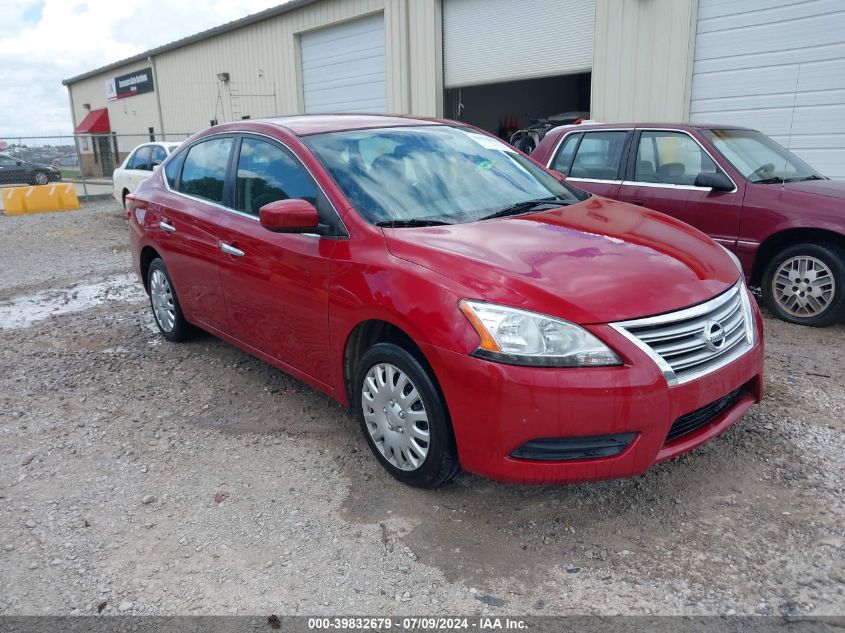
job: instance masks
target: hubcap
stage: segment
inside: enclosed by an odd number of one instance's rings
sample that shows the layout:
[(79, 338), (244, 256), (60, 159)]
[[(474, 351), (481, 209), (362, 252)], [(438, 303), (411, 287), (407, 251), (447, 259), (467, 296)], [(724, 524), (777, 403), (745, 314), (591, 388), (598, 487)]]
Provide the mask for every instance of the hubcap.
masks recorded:
[(36, 183), (40, 185), (46, 184), (48, 181), (48, 177), (43, 173), (38, 173), (36, 174), (35, 179)]
[(163, 331), (168, 333), (173, 330), (175, 323), (175, 307), (173, 293), (167, 278), (161, 270), (154, 270), (151, 276), (150, 287), (150, 293), (153, 310), (157, 322)]
[(410, 471), (418, 469), (424, 462), (428, 452), (430, 441), (430, 430), (426, 409), (416, 388), (405, 373), (392, 364), (382, 363), (372, 366), (366, 375), (362, 389), (362, 403), (364, 418), (368, 432), (381, 453), (390, 463), (401, 470)]
[(812, 256), (798, 256), (786, 260), (778, 269), (772, 281), (772, 293), (779, 307), (789, 314), (796, 317), (813, 317), (822, 313), (830, 306), (836, 291), (835, 282), (831, 269), (822, 261)]

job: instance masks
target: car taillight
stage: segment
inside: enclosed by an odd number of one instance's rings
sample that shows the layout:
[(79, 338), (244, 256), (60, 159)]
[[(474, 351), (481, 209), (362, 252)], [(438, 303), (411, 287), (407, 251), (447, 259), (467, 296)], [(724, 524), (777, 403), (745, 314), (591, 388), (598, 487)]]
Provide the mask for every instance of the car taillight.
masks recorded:
[(135, 194), (130, 193), (125, 196), (127, 216), (131, 219), (133, 210), (134, 209), (136, 197)]

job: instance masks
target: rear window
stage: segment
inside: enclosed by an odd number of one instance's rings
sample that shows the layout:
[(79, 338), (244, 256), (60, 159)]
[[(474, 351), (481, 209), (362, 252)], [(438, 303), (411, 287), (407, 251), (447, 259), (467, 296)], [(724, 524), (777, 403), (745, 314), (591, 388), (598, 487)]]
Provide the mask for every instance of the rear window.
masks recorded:
[(233, 139), (228, 137), (212, 139), (200, 142), (190, 148), (185, 158), (179, 188), (182, 193), (199, 197), (217, 203), (222, 203), (225, 178), (227, 170)]

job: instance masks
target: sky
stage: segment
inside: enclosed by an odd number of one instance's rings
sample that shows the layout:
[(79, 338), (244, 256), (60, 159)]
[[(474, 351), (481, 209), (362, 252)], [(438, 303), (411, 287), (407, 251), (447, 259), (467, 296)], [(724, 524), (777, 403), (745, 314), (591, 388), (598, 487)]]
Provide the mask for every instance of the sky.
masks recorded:
[(0, 137), (71, 134), (72, 128), (67, 90), (62, 80), (175, 40), (276, 5), (283, 4), (284, 0), (0, 0)]

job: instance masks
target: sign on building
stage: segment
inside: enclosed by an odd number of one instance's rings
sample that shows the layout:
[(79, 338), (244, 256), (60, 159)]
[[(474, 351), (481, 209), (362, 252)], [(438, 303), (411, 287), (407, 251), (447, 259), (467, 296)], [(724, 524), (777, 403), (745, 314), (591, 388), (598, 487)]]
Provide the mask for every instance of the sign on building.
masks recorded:
[(106, 95), (108, 100), (120, 99), (154, 91), (151, 67), (139, 70), (106, 80)]

